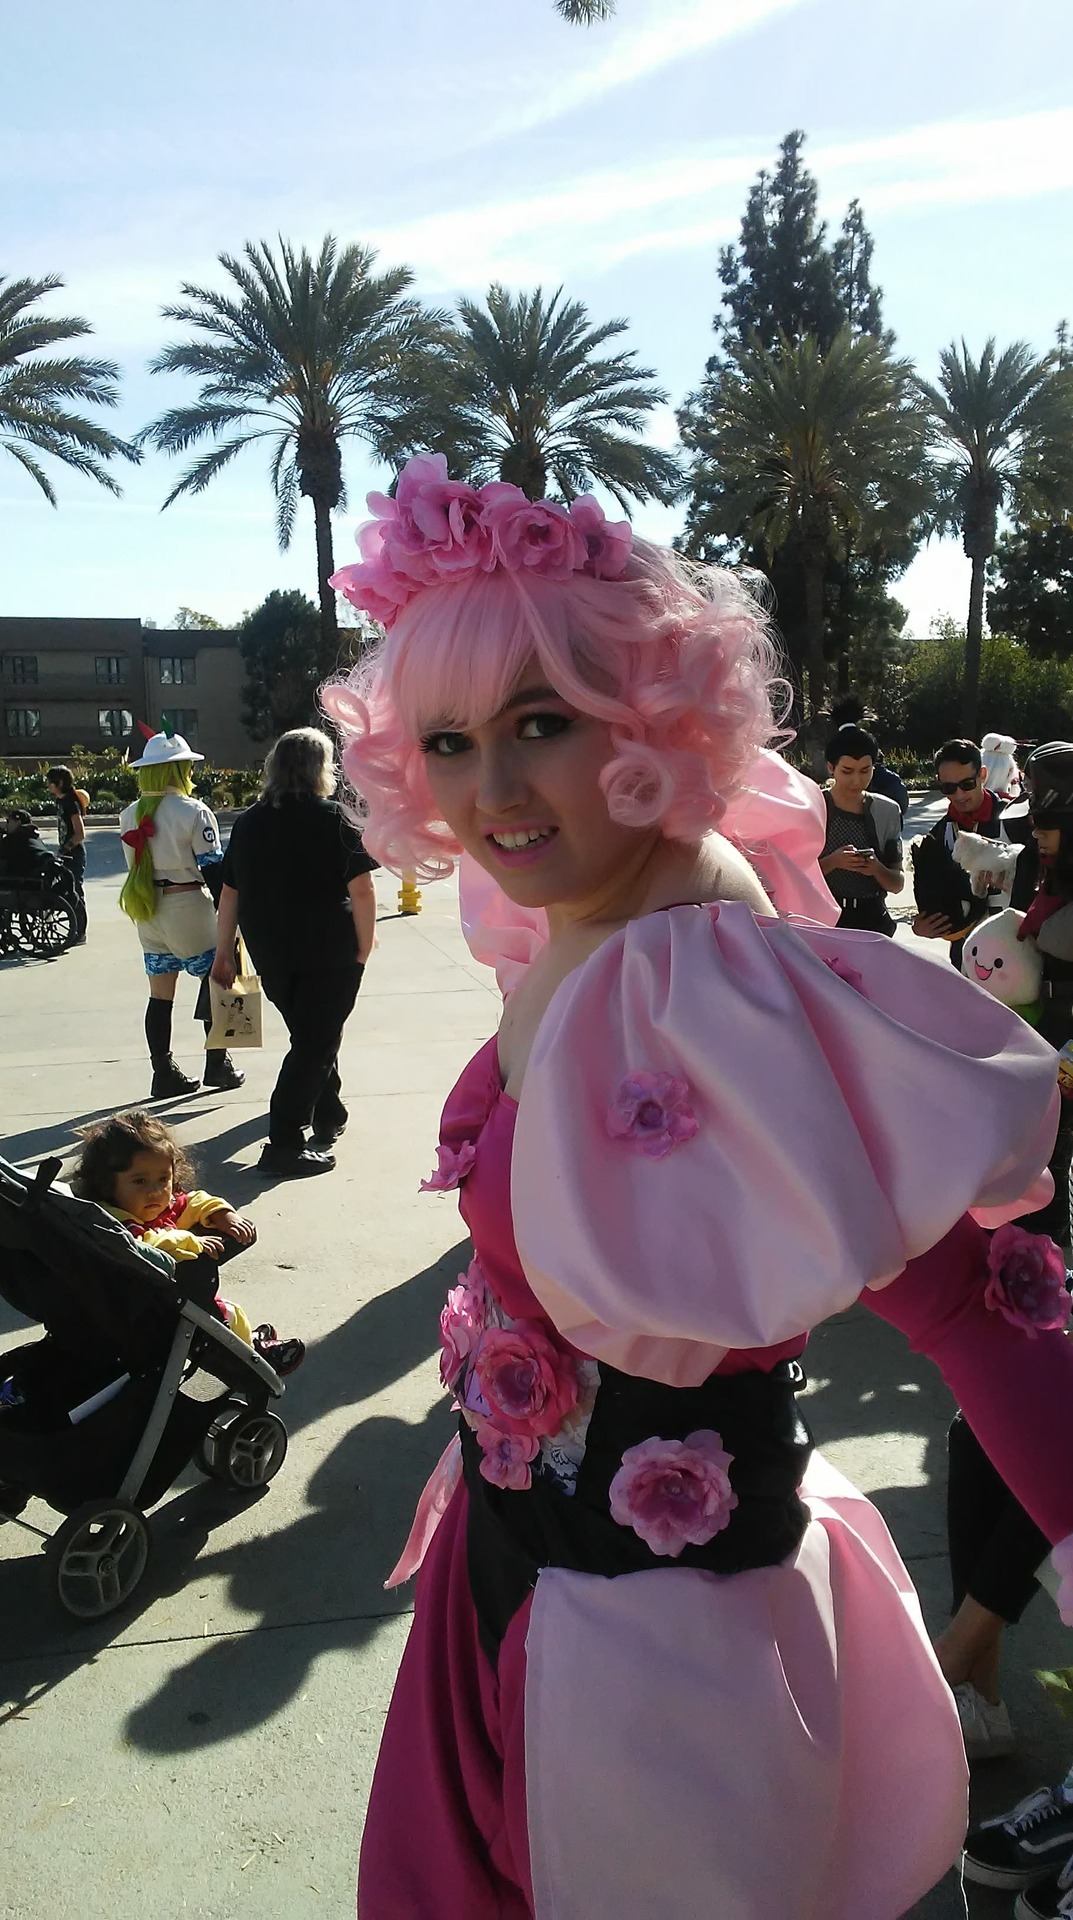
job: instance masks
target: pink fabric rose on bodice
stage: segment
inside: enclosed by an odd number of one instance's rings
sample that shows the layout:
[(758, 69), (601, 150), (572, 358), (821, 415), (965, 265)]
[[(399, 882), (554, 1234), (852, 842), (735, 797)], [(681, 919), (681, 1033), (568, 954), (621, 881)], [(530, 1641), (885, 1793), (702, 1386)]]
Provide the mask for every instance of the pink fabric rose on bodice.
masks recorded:
[(1065, 1260), (1057, 1244), (1045, 1235), (1033, 1234), (1011, 1223), (1000, 1227), (992, 1236), (988, 1256), (989, 1278), (984, 1295), (986, 1307), (999, 1312), (1011, 1323), (1035, 1338), (1039, 1330), (1062, 1330), (1070, 1324), (1071, 1302), (1065, 1286)]
[(487, 1310), (484, 1280), (475, 1260), (465, 1275), (458, 1275), (458, 1284), (449, 1290), (440, 1318), (441, 1355), (440, 1362), (440, 1376), (443, 1386), (449, 1390), (457, 1379), (461, 1368), (472, 1353), (485, 1327)]
[(456, 1150), (442, 1143), (437, 1147), (437, 1166), (429, 1178), (420, 1183), (420, 1192), (445, 1192), (456, 1188), (472, 1169), (477, 1157), (475, 1145), (467, 1140)]
[(626, 1077), (607, 1116), (607, 1131), (611, 1137), (628, 1141), (649, 1157), (661, 1158), (697, 1134), (698, 1124), (690, 1105), (688, 1083), (666, 1072), (641, 1071)]
[(529, 1489), (532, 1479), (530, 1464), (538, 1453), (539, 1445), (536, 1435), (503, 1431), (479, 1415), (475, 1417), (474, 1430), (483, 1455), (480, 1465), (481, 1476), (497, 1487), (520, 1491)]
[(737, 1502), (727, 1472), (734, 1457), (723, 1448), (720, 1436), (712, 1430), (698, 1430), (682, 1441), (655, 1437), (626, 1450), (609, 1489), (610, 1513), (619, 1525), (631, 1527), (656, 1555), (678, 1558), (687, 1545), (704, 1545), (724, 1529)]
[(473, 1372), (493, 1425), (504, 1432), (538, 1436), (556, 1433), (575, 1406), (579, 1395), (578, 1371), (570, 1354), (555, 1344), (538, 1322), (520, 1320), (512, 1328), (488, 1328), (482, 1333), (473, 1354)]

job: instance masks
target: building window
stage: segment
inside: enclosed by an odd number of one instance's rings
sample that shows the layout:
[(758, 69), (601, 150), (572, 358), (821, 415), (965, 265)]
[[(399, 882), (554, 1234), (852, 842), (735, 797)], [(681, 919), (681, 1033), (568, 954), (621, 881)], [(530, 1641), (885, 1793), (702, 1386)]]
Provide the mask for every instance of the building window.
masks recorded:
[(96, 681), (102, 684), (121, 684), (126, 680), (126, 656), (96, 656)]
[(38, 661), (36, 655), (8, 654), (4, 660), (4, 678), (14, 684), (29, 684), (38, 682)]
[(190, 685), (196, 683), (196, 659), (191, 656), (177, 656), (165, 657), (161, 656), (159, 663), (159, 676), (161, 685)]
[(188, 744), (196, 747), (198, 734), (198, 712), (194, 709), (166, 708), (161, 710), (160, 723), (163, 730), (170, 733), (177, 733), (183, 736)]
[(11, 736), (27, 738), (39, 735), (41, 731), (41, 717), (40, 710), (27, 708), (7, 708), (5, 712), (6, 732)]
[(131, 735), (133, 727), (133, 714), (127, 709), (99, 709), (99, 725), (101, 734), (106, 738), (113, 740), (119, 740)]

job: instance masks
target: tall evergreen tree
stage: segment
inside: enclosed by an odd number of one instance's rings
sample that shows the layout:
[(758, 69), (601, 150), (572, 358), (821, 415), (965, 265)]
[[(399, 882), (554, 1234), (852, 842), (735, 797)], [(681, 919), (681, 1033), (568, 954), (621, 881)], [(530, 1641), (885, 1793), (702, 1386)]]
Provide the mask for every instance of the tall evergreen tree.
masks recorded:
[[(780, 627), (791, 658), (798, 663), (815, 644), (815, 581), (811, 564), (806, 595), (806, 561), (795, 526), (788, 525), (783, 543), (756, 545), (745, 522), (735, 530), (727, 526), (720, 496), (721, 479), (703, 450), (718, 433), (725, 403), (724, 387), (739, 351), (761, 350), (775, 359), (811, 339), (822, 361), (843, 328), (854, 338), (873, 336), (890, 351), (894, 337), (882, 327), (881, 290), (872, 283), (873, 244), (859, 201), (852, 201), (833, 244), (818, 216), (818, 184), (803, 162), (804, 133), (795, 129), (783, 139), (775, 173), (761, 173), (749, 194), (737, 245), (722, 249), (718, 266), (724, 306), (713, 322), (719, 347), (708, 361), (702, 387), (688, 398), (678, 417), (683, 443), (695, 453), (685, 547), (693, 557), (715, 561), (742, 560), (767, 572), (774, 587)], [(825, 642), (828, 653), (839, 653), (843, 681), (851, 638), (867, 627), (875, 651), (899, 633), (905, 614), (886, 590), (891, 580), (907, 565), (920, 541), (904, 500), (871, 522), (867, 549), (859, 548), (860, 533), (828, 549), (824, 574)]]
[(987, 619), (992, 632), (1004, 634), (1020, 642), (1036, 656), (1073, 656), (1073, 520), (1016, 528), (1000, 537), (993, 564), (993, 578), (987, 596)]

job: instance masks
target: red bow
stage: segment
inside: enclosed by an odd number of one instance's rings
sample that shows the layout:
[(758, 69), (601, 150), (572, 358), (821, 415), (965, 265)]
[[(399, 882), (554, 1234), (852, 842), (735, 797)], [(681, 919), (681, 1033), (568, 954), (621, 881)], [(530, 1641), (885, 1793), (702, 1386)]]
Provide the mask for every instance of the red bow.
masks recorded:
[(131, 830), (123, 833), (121, 837), (123, 842), (134, 850), (134, 857), (136, 861), (147, 847), (149, 841), (155, 834), (154, 820), (151, 816), (147, 816)]

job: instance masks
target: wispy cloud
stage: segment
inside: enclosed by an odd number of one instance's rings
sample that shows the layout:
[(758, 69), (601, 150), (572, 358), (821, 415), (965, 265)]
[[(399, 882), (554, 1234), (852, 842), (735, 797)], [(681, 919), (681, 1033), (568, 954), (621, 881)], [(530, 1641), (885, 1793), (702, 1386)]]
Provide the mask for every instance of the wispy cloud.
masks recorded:
[(561, 77), (488, 129), (489, 139), (540, 126), (727, 40), (752, 31), (776, 15), (807, 5), (809, 0), (649, 0), (641, 21), (623, 19), (597, 33), (572, 34)]
[[(497, 276), (513, 282), (568, 279), (579, 272), (605, 271), (638, 256), (709, 249), (737, 232), (744, 188), (771, 157), (772, 143), (734, 152), (692, 148), (635, 167), (595, 170), (544, 192), (464, 207), (454, 206), (379, 230), (368, 236), (388, 259), (409, 261), (430, 290), (481, 286)], [(851, 197), (860, 196), (868, 215), (1032, 197), (1073, 188), (1073, 109), (1059, 109), (999, 119), (934, 123), (867, 140), (832, 142), (809, 150), (809, 164), (821, 182), (827, 208), (836, 218)]]

